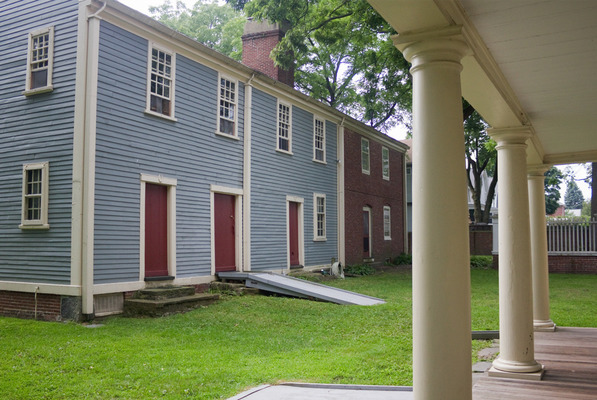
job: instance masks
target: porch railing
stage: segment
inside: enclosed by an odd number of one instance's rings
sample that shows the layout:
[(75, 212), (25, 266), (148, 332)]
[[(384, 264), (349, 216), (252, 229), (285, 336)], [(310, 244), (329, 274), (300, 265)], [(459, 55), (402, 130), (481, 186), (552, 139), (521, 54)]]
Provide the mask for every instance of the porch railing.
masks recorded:
[(597, 220), (593, 220), (589, 221), (578, 218), (558, 218), (547, 221), (547, 232), (548, 252), (551, 254), (576, 253), (597, 253)]

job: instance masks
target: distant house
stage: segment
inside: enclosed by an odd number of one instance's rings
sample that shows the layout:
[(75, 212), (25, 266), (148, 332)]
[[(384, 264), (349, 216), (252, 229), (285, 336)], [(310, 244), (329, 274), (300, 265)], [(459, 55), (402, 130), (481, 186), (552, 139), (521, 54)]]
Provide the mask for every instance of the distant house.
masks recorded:
[[(272, 77), (220, 54), (115, 1), (52, 0), (43, 2), (11, 0), (2, 4), (0, 55), (4, 73), (0, 81), (0, 102), (3, 106), (0, 134), (0, 315), (32, 317), (34, 308), (43, 319), (85, 318), (120, 311), (123, 297), (149, 285), (194, 285), (199, 289), (223, 271), (285, 271), (292, 267), (328, 268), (334, 258), (351, 263), (400, 253), (404, 218), (402, 183), (404, 146), (357, 121), (292, 89), (292, 76), (275, 70)], [(370, 176), (356, 183), (352, 167), (363, 167), (361, 137), (370, 143)], [(259, 47), (269, 40), (271, 31), (256, 31), (245, 34), (245, 45)], [(364, 207), (370, 210), (369, 258), (357, 236), (362, 240)], [(352, 225), (356, 209), (359, 231)]]

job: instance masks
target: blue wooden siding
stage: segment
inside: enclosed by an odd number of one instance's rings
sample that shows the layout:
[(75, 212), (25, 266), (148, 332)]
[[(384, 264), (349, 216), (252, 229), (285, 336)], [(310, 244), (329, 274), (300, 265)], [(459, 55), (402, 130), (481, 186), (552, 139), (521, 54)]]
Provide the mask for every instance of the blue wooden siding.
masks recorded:
[[(306, 266), (329, 264), (332, 257), (337, 257), (337, 180), (336, 149), (337, 138), (336, 125), (327, 120), (326, 125), (326, 152), (327, 164), (313, 162), (313, 115), (295, 106), (292, 107), (292, 155), (276, 151), (276, 126), (277, 98), (255, 89), (253, 93), (251, 179), (252, 190), (251, 199), (251, 264), (253, 270), (262, 270), (283, 268), (287, 267), (287, 230), (286, 195), (303, 198), (305, 261)], [(326, 194), (326, 213), (327, 241), (319, 242), (313, 241), (313, 193)]]
[[(72, 147), (74, 112), (75, 69), (78, 5), (76, 0), (19, 1), (5, 0), (0, 3), (0, 108), (0, 214), (0, 280), (64, 284), (70, 284), (70, 279)], [(22, 165), (35, 162), (49, 161), (49, 230), (22, 230), (18, 228), (21, 221)], [(53, 92), (26, 97), (22, 93), (25, 89), (28, 37), (29, 32), (54, 25), (55, 29)]]
[(96, 157), (94, 282), (99, 283), (134, 281), (139, 280), (140, 190), (140, 173), (177, 179), (176, 195), (177, 241), (177, 277), (203, 276), (211, 274), (210, 193), (210, 184), (242, 188), (244, 87), (241, 83), (238, 88), (239, 104), (239, 141), (216, 135), (218, 72), (177, 54), (175, 77), (175, 122), (145, 114), (147, 82), (148, 41), (102, 20), (100, 32), (100, 44)]

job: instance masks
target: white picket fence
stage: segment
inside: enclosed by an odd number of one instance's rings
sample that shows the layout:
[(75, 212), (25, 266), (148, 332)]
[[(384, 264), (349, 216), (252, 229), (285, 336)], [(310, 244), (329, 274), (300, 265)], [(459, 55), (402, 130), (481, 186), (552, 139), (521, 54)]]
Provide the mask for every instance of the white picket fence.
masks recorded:
[(577, 218), (559, 218), (547, 220), (547, 231), (548, 251), (550, 254), (589, 253), (597, 253), (597, 220), (588, 221)]

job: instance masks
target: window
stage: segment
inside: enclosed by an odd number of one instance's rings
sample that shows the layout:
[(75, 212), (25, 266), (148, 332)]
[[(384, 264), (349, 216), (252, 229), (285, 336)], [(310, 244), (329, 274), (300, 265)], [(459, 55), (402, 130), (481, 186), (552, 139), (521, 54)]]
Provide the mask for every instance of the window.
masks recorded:
[(385, 147), (382, 147), (382, 173), (383, 179), (388, 180), (390, 179), (390, 165), (389, 149)]
[(386, 240), (391, 240), (391, 208), (388, 206), (384, 206), (383, 211), (384, 236), (385, 241)]
[(363, 173), (368, 174), (370, 173), (370, 162), (369, 141), (366, 139), (362, 138), (361, 141), (361, 151), (362, 171)]
[(278, 105), (278, 120), (277, 143), (277, 150), (292, 153), (291, 138), (291, 109), (289, 105), (279, 102)]
[(326, 240), (326, 198), (324, 194), (314, 194), (314, 240)]
[(314, 117), (314, 161), (325, 163), (325, 121), (317, 117)]
[(32, 32), (29, 35), (27, 59), (27, 65), (26, 88), (24, 94), (28, 95), (47, 92), (53, 90), (52, 82), (53, 62), (54, 32), (54, 27), (44, 28), (44, 29)]
[(237, 136), (236, 130), (237, 112), (237, 82), (221, 77), (220, 77), (219, 94), (219, 107), (218, 128), (218, 132), (227, 135), (235, 137)]
[(150, 44), (150, 54), (148, 72), (148, 82), (149, 82), (147, 111), (151, 114), (173, 118), (174, 116), (174, 82), (175, 58), (173, 54), (155, 47)]
[(49, 162), (42, 162), (44, 163), (26, 164), (23, 167), (22, 200), (22, 215), (20, 228), (25, 229), (48, 229), (48, 188), (49, 166)]

